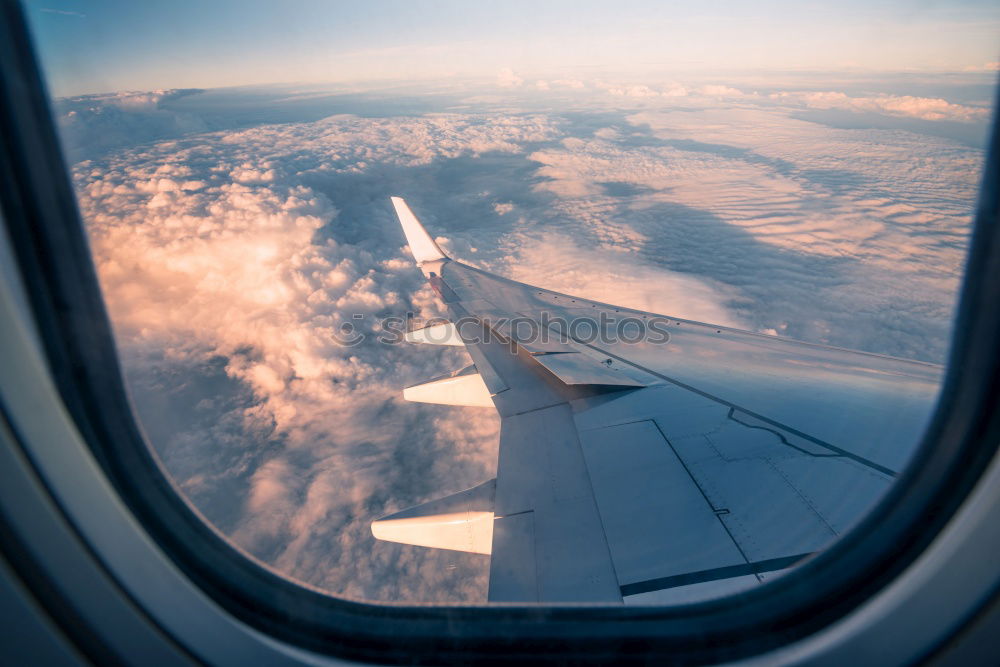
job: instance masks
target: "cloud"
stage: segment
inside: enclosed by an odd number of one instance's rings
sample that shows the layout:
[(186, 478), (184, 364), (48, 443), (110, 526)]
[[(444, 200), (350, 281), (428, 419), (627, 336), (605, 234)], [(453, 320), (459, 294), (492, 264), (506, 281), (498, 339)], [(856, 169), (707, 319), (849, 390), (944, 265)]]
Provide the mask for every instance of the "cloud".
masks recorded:
[(811, 108), (826, 109), (843, 109), (855, 111), (872, 111), (896, 116), (916, 118), (933, 121), (950, 120), (967, 122), (983, 120), (989, 117), (990, 109), (952, 103), (940, 98), (883, 95), (870, 97), (851, 97), (841, 92), (780, 92), (772, 94), (771, 98), (784, 103), (797, 103)]
[(524, 82), (523, 78), (515, 74), (513, 70), (509, 68), (503, 68), (498, 71), (497, 78), (497, 84), (501, 87), (509, 88), (521, 86)]
[(649, 110), (629, 116), (634, 131), (596, 132), (590, 139), (570, 138), (530, 155), (539, 164), (537, 190), (553, 195), (555, 214), (531, 225), (544, 225), (554, 218), (579, 243), (593, 243), (648, 259), (657, 266), (738, 288), (738, 293), (720, 291), (733, 315), (755, 329), (784, 331), (795, 338), (939, 362), (947, 350), (946, 332), (964, 256), (964, 247), (983, 154), (945, 140), (903, 133), (836, 130), (789, 118), (772, 108), (744, 108), (700, 111)]
[(166, 103), (201, 91), (194, 89), (173, 89), (148, 92), (125, 92), (58, 99), (54, 103), (54, 110), (64, 147), (71, 161), (95, 157), (124, 147), (207, 130), (207, 125), (195, 115), (175, 112), (162, 108)]
[(655, 97), (660, 95), (660, 93), (644, 85), (632, 85), (634, 86), (623, 87), (616, 87), (608, 88), (608, 92), (613, 95), (632, 97)]
[(602, 90), (613, 96), (631, 98), (654, 98), (658, 97), (677, 98), (688, 96), (689, 90), (685, 87), (675, 82), (668, 82), (662, 88), (645, 84), (626, 84), (614, 83), (603, 80), (594, 81), (595, 88)]
[(1000, 61), (993, 62), (987, 62), (981, 65), (972, 65), (965, 67), (965, 71), (978, 72), (996, 72), (1000, 71)]
[(741, 90), (728, 86), (716, 84), (711, 84), (700, 87), (698, 91), (701, 95), (713, 97), (725, 98), (728, 97), (741, 97), (745, 94)]
[[(386, 197), (402, 194), (452, 255), (511, 278), (590, 298), (686, 318), (780, 333), (804, 339), (935, 361), (943, 358), (982, 152), (939, 138), (897, 131), (838, 129), (794, 119), (789, 108), (808, 104), (801, 96), (713, 98), (698, 83), (649, 82), (585, 87), (550, 80), (552, 91), (531, 91), (534, 100), (576, 91), (590, 108), (514, 111), (507, 96), (468, 101), (466, 112), (399, 115), (373, 105), (371, 114), (209, 131), (204, 119), (190, 114), (182, 125), (162, 107), (169, 90), (68, 101), (63, 135), (80, 150), (74, 178), (129, 382), (146, 430), (170, 473), (200, 511), (242, 548), (286, 576), (349, 598), (405, 601), (483, 601), (488, 559), (374, 541), (367, 526), (379, 515), (480, 483), (495, 473), (498, 421), (493, 412), (404, 403), (400, 388), (470, 363), (463, 350), (379, 344), (372, 338), (352, 348), (337, 342), (345, 320), (372, 335), (380, 318), (412, 311), (424, 319), (441, 314), (440, 304), (410, 259)], [(642, 92), (640, 96), (610, 95), (609, 86)], [(119, 143), (96, 142), (105, 130)], [(812, 102), (845, 104), (839, 96)]]
[[(580, 295), (598, 301), (655, 313), (669, 313), (676, 317), (729, 326), (746, 328), (746, 323), (741, 321), (724, 305), (734, 296), (734, 292), (720, 285), (637, 261), (633, 254), (625, 252), (610, 253), (583, 246), (559, 233), (544, 233), (539, 237), (522, 235), (513, 244), (518, 248), (517, 255), (507, 260), (510, 277), (516, 280), (567, 294)], [(592, 270), (599, 265), (600, 271)]]
[[(545, 118), (432, 116), (394, 120), (338, 117), (321, 122), (209, 134), (132, 149), (101, 163), (83, 161), (75, 169), (77, 186), (103, 288), (138, 402), (160, 401), (156, 378), (184, 373), (186, 392), (211, 383), (233, 381), (250, 392), (227, 404), (210, 394), (196, 404), (203, 413), (216, 413), (213, 426), (191, 421), (185, 409), (151, 431), (166, 464), (207, 515), (225, 525), (236, 543), (291, 577), (344, 594), (385, 599), (478, 599), (484, 592), (483, 559), (374, 542), (367, 525), (380, 514), (479, 483), (494, 474), (497, 417), (402, 403), (400, 388), (469, 363), (464, 351), (382, 345), (373, 340), (352, 348), (338, 344), (338, 326), (359, 313), (363, 330), (375, 334), (377, 317), (413, 312), (423, 319), (441, 315), (440, 307), (410, 259), (386, 203), (390, 184), (376, 181), (381, 191), (374, 209), (367, 190), (356, 186), (331, 197), (302, 182), (335, 183), (374, 169), (418, 169), (435, 161), (520, 150), (518, 146), (553, 134)], [(351, 218), (359, 204), (378, 217)], [(384, 572), (375, 577), (369, 556), (374, 553)], [(220, 498), (219, 487), (241, 490)], [(232, 504), (245, 508), (233, 518)]]

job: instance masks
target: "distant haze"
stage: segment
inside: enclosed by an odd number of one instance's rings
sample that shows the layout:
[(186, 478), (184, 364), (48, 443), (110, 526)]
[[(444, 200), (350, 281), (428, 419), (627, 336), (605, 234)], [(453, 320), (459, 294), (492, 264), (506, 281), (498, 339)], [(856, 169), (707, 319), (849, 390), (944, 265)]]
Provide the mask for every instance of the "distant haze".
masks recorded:
[(972, 0), (945, 3), (849, 0), (822, 3), (785, 0), (776, 2), (630, 1), (612, 3), (569, 0), (546, 2), (511, 0), (503, 3), (396, 0), (364, 3), (294, 0), (278, 3), (253, 0), (119, 2), (66, 0), (30, 0), (26, 5), (55, 95), (273, 83), (432, 79), (491, 75), (506, 68), (530, 77), (569, 78), (614, 73), (676, 75), (692, 72), (732, 74), (737, 71), (977, 71), (995, 69), (1000, 56), (1000, 3)]

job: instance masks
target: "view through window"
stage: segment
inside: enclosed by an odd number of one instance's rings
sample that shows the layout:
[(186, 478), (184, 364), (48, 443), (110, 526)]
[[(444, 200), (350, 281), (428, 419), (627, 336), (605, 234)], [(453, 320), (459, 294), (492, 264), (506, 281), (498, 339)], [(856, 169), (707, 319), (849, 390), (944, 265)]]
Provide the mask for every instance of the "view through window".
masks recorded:
[[(403, 400), (403, 390), (475, 363), (492, 394), (486, 363), (458, 345), (414, 345), (393, 334), (464, 312), (480, 323), (537, 312), (460, 274), (418, 269), (389, 197), (401, 196), (451, 260), (545, 290), (579, 297), (588, 308), (664, 315), (671, 343), (597, 348), (618, 356), (599, 360), (582, 347), (521, 350), (573, 394), (583, 469), (551, 463), (553, 489), (579, 473), (594, 503), (625, 601), (676, 602), (756, 584), (843, 533), (893, 481), (929, 418), (948, 347), (996, 80), (1000, 8), (990, 3), (768, 3), (573, 3), (77, 2), (26, 2), (137, 417), (167, 472), (200, 513), (245, 552), (292, 579), (349, 598), (379, 601), (482, 603), (497, 573), (484, 549), (442, 549), (375, 539), (372, 522), (497, 478), (501, 418), (493, 407), (456, 407)], [(707, 423), (672, 432), (666, 418), (605, 413), (588, 428), (580, 415), (642, 391), (686, 391), (718, 402)], [(752, 568), (726, 584), (688, 574), (720, 570), (714, 534), (648, 523), (690, 500), (663, 494), (657, 482), (700, 492), (714, 531), (723, 530)], [(641, 443), (659, 438), (668, 460), (637, 454), (654, 472), (602, 476)], [(783, 493), (801, 505), (802, 529), (773, 535), (757, 525), (794, 520), (765, 508)], [(914, 364), (741, 337), (731, 328), (909, 360)], [(688, 544), (693, 559), (677, 572), (656, 570), (658, 541)], [(820, 488), (831, 475), (815, 461), (845, 469), (844, 487)], [(601, 373), (622, 372), (635, 382), (610, 391)], [(529, 543), (558, 540), (537, 517)], [(687, 590), (672, 598), (652, 595), (668, 580)], [(690, 335), (688, 320), (718, 325)], [(615, 445), (591, 444), (603, 428)], [(447, 303), (459, 289), (462, 312)], [(872, 413), (872, 395), (889, 407)]]

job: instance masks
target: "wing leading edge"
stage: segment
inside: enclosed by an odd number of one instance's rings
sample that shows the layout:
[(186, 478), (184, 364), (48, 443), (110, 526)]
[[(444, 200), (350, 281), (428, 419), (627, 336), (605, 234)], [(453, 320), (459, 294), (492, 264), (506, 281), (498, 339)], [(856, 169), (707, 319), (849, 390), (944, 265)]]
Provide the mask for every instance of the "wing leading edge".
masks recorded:
[[(642, 312), (549, 291), (496, 276), (446, 257), (401, 198), (392, 199), (415, 259), (447, 309), (451, 323), (442, 340), (464, 343), (474, 366), (408, 390), (406, 398), (450, 405), (494, 406), (502, 420), (496, 479), (467, 491), (388, 516), (373, 523), (375, 537), (411, 544), (491, 554), (489, 600), (516, 602), (676, 602), (755, 585), (822, 548), (846, 530), (887, 489), (919, 439), (936, 397), (942, 369), (933, 365), (805, 343)], [(608, 321), (625, 325), (610, 336), (600, 334)], [(581, 335), (581, 322), (592, 322), (599, 335)], [(629, 326), (643, 330), (645, 336), (623, 335)], [(407, 340), (429, 342), (430, 335), (412, 334)]]

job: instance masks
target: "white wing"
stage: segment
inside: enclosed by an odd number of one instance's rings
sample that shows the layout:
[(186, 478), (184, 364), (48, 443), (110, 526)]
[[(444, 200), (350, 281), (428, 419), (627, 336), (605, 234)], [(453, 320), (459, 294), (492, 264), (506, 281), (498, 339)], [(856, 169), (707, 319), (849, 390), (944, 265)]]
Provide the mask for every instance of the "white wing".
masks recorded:
[[(502, 418), (497, 479), (481, 487), (380, 519), (372, 527), (377, 537), (413, 544), (482, 552), (488, 530), (491, 537), (490, 601), (621, 601), (624, 596), (654, 595), (660, 603), (681, 598), (683, 587), (717, 581), (716, 590), (755, 583), (822, 548), (849, 527), (891, 484), (920, 438), (939, 389), (940, 366), (810, 344), (631, 310), (517, 283), (446, 258), (401, 199), (392, 198), (414, 256), (448, 310), (475, 367), (406, 391), (420, 400), (458, 405), (493, 405)], [(607, 330), (605, 340), (590, 338), (588, 321)], [(645, 331), (645, 339), (631, 344), (635, 333)]]

